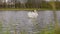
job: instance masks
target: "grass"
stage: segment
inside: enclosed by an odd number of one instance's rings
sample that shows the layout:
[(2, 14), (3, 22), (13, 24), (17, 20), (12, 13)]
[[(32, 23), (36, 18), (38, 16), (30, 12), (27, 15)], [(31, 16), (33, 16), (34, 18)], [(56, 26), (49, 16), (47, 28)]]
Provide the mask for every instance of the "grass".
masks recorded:
[(8, 29), (8, 27), (6, 31), (7, 32), (3, 32), (3, 29), (2, 22), (0, 22), (0, 34), (10, 34), (10, 33)]
[(9, 30), (5, 30), (7, 31), (2, 34), (10, 34), (10, 31)]
[(2, 22), (0, 20), (0, 34), (2, 34), (3, 30), (2, 32)]
[(0, 10), (53, 10), (50, 8), (0, 8)]

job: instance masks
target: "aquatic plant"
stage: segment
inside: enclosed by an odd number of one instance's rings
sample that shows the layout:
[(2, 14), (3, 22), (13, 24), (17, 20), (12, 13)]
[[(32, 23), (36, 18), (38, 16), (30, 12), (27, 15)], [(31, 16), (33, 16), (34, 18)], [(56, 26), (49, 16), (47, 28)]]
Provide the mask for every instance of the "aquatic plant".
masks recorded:
[(55, 34), (60, 34), (60, 27), (57, 27), (57, 28), (54, 33)]
[(10, 31), (8, 29), (2, 34), (10, 34)]
[(3, 33), (2, 28), (2, 22), (0, 20), (0, 34), (2, 34)]
[(28, 33), (24, 30), (19, 33), (21, 34), (26, 34)]

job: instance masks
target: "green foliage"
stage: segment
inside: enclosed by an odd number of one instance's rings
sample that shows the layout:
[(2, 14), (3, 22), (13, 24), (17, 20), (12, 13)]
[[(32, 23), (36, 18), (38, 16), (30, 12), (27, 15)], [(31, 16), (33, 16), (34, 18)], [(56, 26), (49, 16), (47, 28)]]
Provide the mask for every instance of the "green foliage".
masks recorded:
[(60, 10), (60, 2), (58, 0), (56, 3), (56, 9), (59, 10)]
[(0, 34), (10, 34), (10, 33), (7, 28), (6, 32), (3, 32), (2, 29), (3, 29), (2, 22), (0, 22)]
[(19, 33), (21, 34), (26, 34), (28, 33), (24, 30)]
[(7, 31), (2, 34), (10, 34), (10, 31), (7, 30)]
[(5, 32), (2, 33), (4, 34), (10, 34), (9, 28), (7, 27)]
[(48, 31), (44, 31), (43, 29), (43, 31), (35, 33), (36, 34), (54, 34), (54, 30)]
[[(52, 9), (52, 6), (49, 4), (50, 2), (41, 1), (43, 2), (35, 4), (33, 3), (28, 3), (30, 2), (25, 3), (25, 7), (22, 6), (23, 8), (27, 7), (25, 8), (36, 8), (40, 9), (38, 8), (45, 9)], [(21, 4), (22, 3), (16, 3), (13, 5), (7, 5), (6, 3), (2, 3), (1, 5), (0, 3), (0, 8), (13, 8), (13, 7), (17, 8), (21, 8)], [(60, 8), (60, 2), (58, 1), (56, 1), (55, 4), (57, 10), (59, 10)], [(52, 4), (52, 3), (51, 2), (51, 4)]]
[(0, 20), (0, 34), (2, 34), (3, 30), (2, 32), (2, 22)]
[(57, 27), (57, 28), (54, 33), (56, 34), (60, 34), (60, 27)]
[[(22, 6), (23, 8), (27, 7), (25, 8), (40, 8), (47, 9), (51, 9), (52, 7), (48, 4), (49, 2), (42, 1), (41, 3), (36, 3), (38, 4), (34, 3), (36, 4), (32, 3), (28, 3), (30, 2), (25, 3), (25, 7)], [(15, 6), (15, 8), (21, 8), (21, 5), (20, 3), (15, 3), (15, 5), (9, 5), (8, 3), (8, 5), (5, 3), (1, 4), (0, 3), (0, 8), (11, 8)]]

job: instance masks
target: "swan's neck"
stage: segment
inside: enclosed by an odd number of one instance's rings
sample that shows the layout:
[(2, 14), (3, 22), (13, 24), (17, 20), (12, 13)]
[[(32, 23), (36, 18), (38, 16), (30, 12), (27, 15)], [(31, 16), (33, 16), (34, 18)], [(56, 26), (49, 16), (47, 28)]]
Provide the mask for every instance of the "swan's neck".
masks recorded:
[(37, 13), (37, 10), (34, 10), (35, 13)]

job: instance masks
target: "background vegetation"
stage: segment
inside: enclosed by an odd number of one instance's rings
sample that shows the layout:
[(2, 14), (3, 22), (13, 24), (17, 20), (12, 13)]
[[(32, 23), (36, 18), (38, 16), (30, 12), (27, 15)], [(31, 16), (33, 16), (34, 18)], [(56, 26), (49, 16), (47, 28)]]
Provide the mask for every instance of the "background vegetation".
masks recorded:
[[(51, 2), (42, 1), (41, 3), (37, 3), (33, 2), (34, 3), (27, 1), (29, 2), (25, 3), (25, 6), (23, 3), (23, 5), (19, 2), (17, 2), (13, 4), (2, 3), (0, 4), (0, 8), (33, 8), (40, 9), (38, 8), (43, 9), (52, 9), (52, 7), (49, 3)], [(59, 1), (55, 1), (56, 9), (59, 10), (60, 8), (60, 2)]]

